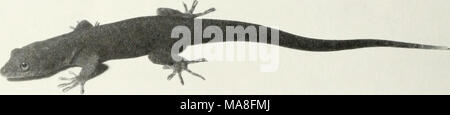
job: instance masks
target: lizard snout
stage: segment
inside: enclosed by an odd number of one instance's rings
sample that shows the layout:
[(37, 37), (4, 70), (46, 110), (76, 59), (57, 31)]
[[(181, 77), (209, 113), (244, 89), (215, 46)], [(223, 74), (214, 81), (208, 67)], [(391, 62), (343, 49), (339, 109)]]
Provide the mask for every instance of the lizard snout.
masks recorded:
[(0, 74), (5, 77), (8, 77), (9, 75), (6, 69), (4, 68), (6, 67), (2, 67), (0, 71)]
[(0, 72), (2, 76), (5, 76), (6, 70), (3, 68), (5, 67), (1, 68)]
[(1, 76), (5, 76), (5, 72), (6, 72), (5, 68), (2, 68), (0, 71), (0, 73), (3, 75)]

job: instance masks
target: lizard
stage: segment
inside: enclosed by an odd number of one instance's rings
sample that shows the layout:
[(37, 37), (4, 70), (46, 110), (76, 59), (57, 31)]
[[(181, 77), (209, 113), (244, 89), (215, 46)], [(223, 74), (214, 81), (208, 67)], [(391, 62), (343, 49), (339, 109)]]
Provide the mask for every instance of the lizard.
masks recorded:
[[(98, 76), (108, 70), (109, 67), (105, 64), (106, 61), (139, 57), (147, 55), (151, 62), (174, 70), (166, 79), (170, 80), (177, 74), (182, 85), (184, 85), (182, 74), (183, 70), (202, 79), (206, 78), (190, 70), (187, 65), (203, 62), (207, 59), (193, 60), (189, 60), (183, 59), (178, 61), (171, 58), (171, 47), (180, 39), (176, 38), (171, 38), (171, 31), (175, 26), (184, 25), (192, 29), (194, 20), (198, 17), (209, 13), (215, 11), (215, 7), (204, 12), (195, 14), (193, 12), (198, 2), (195, 0), (190, 10), (188, 10), (187, 6), (184, 2), (185, 13), (169, 8), (158, 8), (156, 16), (147, 16), (134, 18), (108, 24), (101, 25), (97, 24), (94, 26), (86, 20), (80, 21), (73, 31), (46, 40), (34, 42), (21, 48), (16, 48), (11, 51), (9, 61), (1, 68), (0, 73), (10, 81), (23, 81), (39, 79), (51, 77), (57, 73), (72, 67), (82, 67), (81, 71), (72, 78), (61, 77), (60, 79), (69, 81), (69, 82), (58, 85), (64, 93), (78, 86), (82, 87), (79, 93), (84, 94), (85, 90), (84, 87), (86, 82)], [(329, 40), (304, 37), (279, 30), (279, 46), (291, 49), (318, 52), (326, 52), (348, 50), (372, 47), (387, 47), (438, 50), (449, 50), (449, 48), (444, 46), (427, 45), (386, 40), (376, 39)], [(229, 20), (209, 19), (201, 19), (203, 22), (203, 26), (213, 25), (218, 26), (224, 30), (226, 26), (240, 25), (247, 26), (260, 26), (257, 24)], [(211, 38), (203, 38), (203, 42), (192, 45), (208, 43)], [(256, 42), (246, 39), (241, 41), (235, 38), (234, 42)], [(221, 42), (230, 42), (228, 41), (218, 41)]]

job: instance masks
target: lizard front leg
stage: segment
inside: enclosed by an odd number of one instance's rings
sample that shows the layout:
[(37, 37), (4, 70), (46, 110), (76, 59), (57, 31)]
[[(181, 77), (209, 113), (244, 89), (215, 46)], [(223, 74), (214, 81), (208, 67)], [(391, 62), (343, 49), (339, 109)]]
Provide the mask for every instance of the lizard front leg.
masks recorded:
[(100, 63), (97, 56), (92, 56), (94, 57), (90, 57), (85, 61), (81, 64), (80, 65), (82, 68), (81, 72), (75, 77), (71, 78), (65, 78), (63, 77), (59, 79), (64, 80), (70, 81), (67, 83), (65, 83), (58, 85), (58, 87), (63, 88), (63, 92), (67, 92), (77, 86), (80, 86), (81, 90), (80, 91), (81, 94), (84, 94), (85, 90), (84, 91), (84, 86), (87, 81), (101, 74), (108, 69), (108, 66)]

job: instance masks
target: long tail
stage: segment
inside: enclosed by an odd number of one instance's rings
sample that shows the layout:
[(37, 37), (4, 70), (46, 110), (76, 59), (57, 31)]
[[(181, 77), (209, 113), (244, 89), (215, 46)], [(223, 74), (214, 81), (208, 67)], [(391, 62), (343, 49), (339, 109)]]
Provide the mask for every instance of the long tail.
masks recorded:
[(373, 47), (384, 47), (407, 48), (420, 49), (439, 50), (450, 50), (448, 47), (444, 46), (439, 46), (419, 44), (402, 42), (393, 41), (385, 40), (367, 39), (345, 40), (326, 40), (309, 38), (298, 36), (280, 31), (279, 44), (280, 46), (295, 49), (309, 51), (316, 51), (320, 52), (335, 51), (348, 50), (353, 49)]
[[(450, 50), (447, 46), (437, 46), (420, 44), (401, 42), (385, 40), (367, 39), (345, 40), (327, 40), (310, 38), (299, 36), (286, 32), (279, 30), (279, 46), (284, 47), (301, 50), (310, 51), (316, 51), (320, 52), (333, 51), (347, 50), (354, 49), (372, 47), (385, 47), (408, 48), (423, 49), (438, 50)], [(243, 22), (222, 20), (203, 19), (203, 28), (206, 28), (206, 26), (214, 25), (218, 25), (222, 30), (226, 30), (226, 26), (241, 26), (245, 27), (252, 26), (258, 27), (261, 25)], [(247, 36), (245, 40), (238, 40), (234, 35), (234, 41), (251, 42)], [(267, 32), (267, 40), (269, 43), (272, 39), (271, 32)], [(210, 40), (205, 40), (204, 43), (212, 43), (208, 41)], [(270, 30), (276, 30), (277, 29), (266, 28)], [(223, 42), (228, 42), (226, 41), (220, 41)], [(226, 31), (223, 31), (224, 34)]]

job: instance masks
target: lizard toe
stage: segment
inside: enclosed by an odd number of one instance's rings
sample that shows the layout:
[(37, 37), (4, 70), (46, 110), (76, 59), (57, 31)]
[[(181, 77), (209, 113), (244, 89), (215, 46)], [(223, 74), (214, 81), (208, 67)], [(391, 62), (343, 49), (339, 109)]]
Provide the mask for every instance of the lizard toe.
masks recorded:
[(84, 80), (79, 77), (69, 78), (62, 77), (59, 79), (64, 80), (66, 80), (70, 82), (60, 84), (56, 87), (61, 88), (63, 89), (61, 90), (65, 93), (69, 91), (78, 86), (80, 86), (81, 90), (81, 94), (84, 94), (84, 85), (86, 81), (87, 80)]

